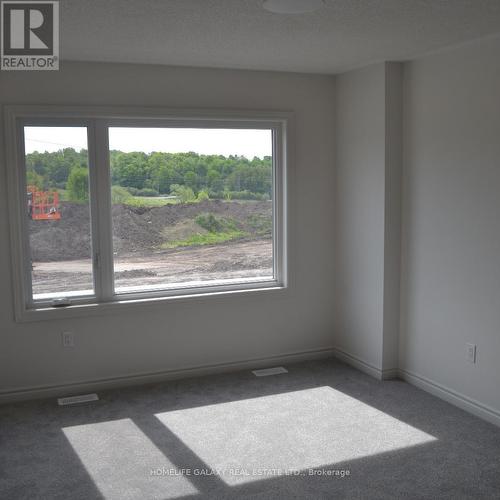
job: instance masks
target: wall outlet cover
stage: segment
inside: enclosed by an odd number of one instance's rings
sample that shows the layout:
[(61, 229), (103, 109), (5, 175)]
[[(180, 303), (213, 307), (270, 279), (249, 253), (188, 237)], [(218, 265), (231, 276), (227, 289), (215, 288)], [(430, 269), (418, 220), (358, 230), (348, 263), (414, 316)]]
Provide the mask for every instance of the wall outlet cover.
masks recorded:
[(476, 345), (474, 344), (467, 343), (466, 346), (466, 358), (469, 363), (476, 363)]

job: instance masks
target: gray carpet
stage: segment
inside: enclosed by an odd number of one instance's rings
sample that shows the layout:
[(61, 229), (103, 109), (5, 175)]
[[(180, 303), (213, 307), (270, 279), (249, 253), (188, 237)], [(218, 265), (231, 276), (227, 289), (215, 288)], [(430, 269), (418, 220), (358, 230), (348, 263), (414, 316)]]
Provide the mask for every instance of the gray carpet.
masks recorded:
[(258, 378), (249, 371), (99, 393), (101, 401), (74, 407), (58, 407), (54, 400), (37, 401), (0, 407), (0, 499), (172, 499), (176, 498), (321, 499), (500, 499), (500, 429), (468, 414), (401, 381), (377, 381), (337, 361), (327, 360), (289, 365), (289, 374)]

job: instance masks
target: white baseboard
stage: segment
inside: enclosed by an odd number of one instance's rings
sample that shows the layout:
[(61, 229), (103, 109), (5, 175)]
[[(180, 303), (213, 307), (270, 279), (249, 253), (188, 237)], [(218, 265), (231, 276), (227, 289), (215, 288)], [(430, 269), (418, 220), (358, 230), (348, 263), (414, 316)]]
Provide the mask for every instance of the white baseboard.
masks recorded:
[(467, 397), (442, 385), (424, 377), (403, 369), (398, 368), (382, 370), (367, 362), (359, 358), (340, 349), (334, 348), (334, 356), (340, 360), (379, 380), (385, 380), (399, 378), (470, 413), (491, 423), (500, 427), (500, 411), (494, 409), (477, 401)]
[(379, 380), (385, 380), (393, 378), (399, 378), (474, 415), (500, 427), (500, 411), (467, 397), (429, 379), (404, 369), (388, 369), (382, 370), (371, 364), (359, 358), (337, 348), (323, 348), (279, 355), (275, 356), (208, 365), (151, 373), (144, 373), (99, 380), (93, 380), (61, 385), (48, 385), (0, 392), (0, 404), (18, 401), (67, 396), (85, 392), (93, 392), (129, 386), (157, 383), (177, 379), (267, 367), (272, 365), (314, 360), (334, 357)]
[(0, 391), (0, 405), (17, 401), (40, 399), (55, 397), (70, 396), (78, 393), (95, 392), (129, 386), (157, 383), (177, 379), (194, 377), (221, 373), (268, 367), (273, 365), (322, 359), (334, 356), (334, 348), (324, 348), (322, 349), (309, 350), (268, 357), (244, 360), (235, 362), (204, 365), (172, 370), (150, 373), (143, 373), (131, 375), (59, 385), (48, 385), (19, 389)]
[(400, 378), (399, 373), (399, 369), (395, 368), (390, 368), (392, 369), (386, 369), (382, 370), (382, 375), (381, 379), (384, 380), (388, 380)]
[(398, 371), (396, 368), (383, 370), (370, 363), (369, 363), (362, 359), (338, 348), (334, 348), (334, 356), (338, 359), (379, 380), (385, 380), (398, 377)]
[(456, 406), (468, 412), (493, 424), (500, 427), (500, 411), (494, 409), (477, 401), (467, 397), (431, 380), (404, 369), (399, 369), (399, 378)]

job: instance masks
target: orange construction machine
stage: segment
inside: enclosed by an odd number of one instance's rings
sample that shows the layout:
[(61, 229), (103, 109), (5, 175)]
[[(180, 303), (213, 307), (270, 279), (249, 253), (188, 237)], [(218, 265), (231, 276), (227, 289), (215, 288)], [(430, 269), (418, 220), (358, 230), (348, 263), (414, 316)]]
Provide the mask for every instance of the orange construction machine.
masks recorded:
[(31, 185), (27, 187), (28, 209), (29, 217), (33, 220), (57, 220), (61, 219), (61, 216), (59, 204), (59, 193), (55, 191), (51, 192), (40, 191), (36, 186)]

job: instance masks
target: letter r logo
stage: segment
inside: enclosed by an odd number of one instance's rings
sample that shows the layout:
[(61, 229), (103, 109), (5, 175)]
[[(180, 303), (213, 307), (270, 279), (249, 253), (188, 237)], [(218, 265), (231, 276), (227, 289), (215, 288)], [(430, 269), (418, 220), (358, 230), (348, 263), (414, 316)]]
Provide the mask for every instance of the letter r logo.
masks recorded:
[(26, 55), (40, 56), (45, 55), (53, 55), (54, 43), (54, 2), (40, 2), (4, 1), (2, 4), (2, 29), (3, 55)]
[[(27, 11), (23, 9), (10, 10), (10, 47), (14, 49), (25, 49), (25, 27), (29, 27), (29, 49), (48, 49), (48, 47), (36, 34), (36, 30), (42, 26), (44, 22), (44, 18), (42, 12), (39, 10), (30, 9)], [(29, 22), (25, 23), (25, 16), (27, 12), (29, 16)]]

